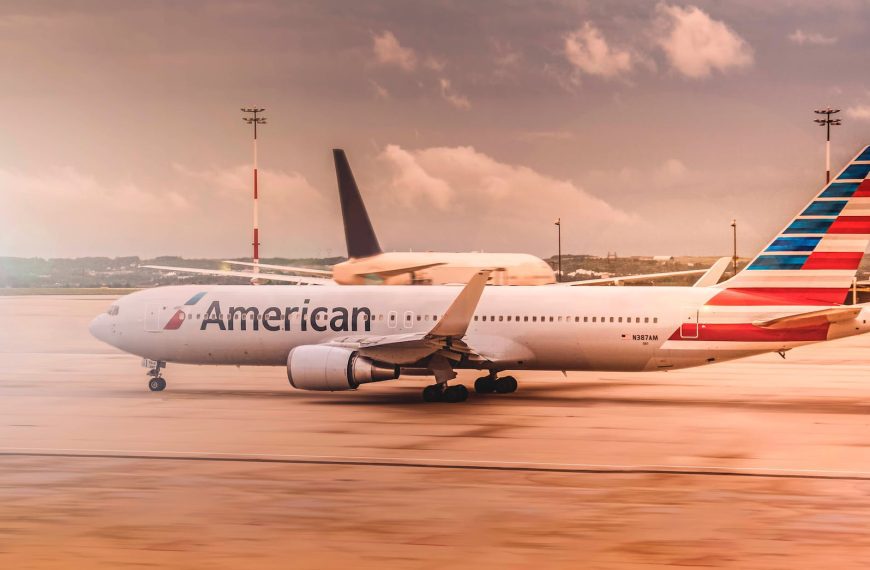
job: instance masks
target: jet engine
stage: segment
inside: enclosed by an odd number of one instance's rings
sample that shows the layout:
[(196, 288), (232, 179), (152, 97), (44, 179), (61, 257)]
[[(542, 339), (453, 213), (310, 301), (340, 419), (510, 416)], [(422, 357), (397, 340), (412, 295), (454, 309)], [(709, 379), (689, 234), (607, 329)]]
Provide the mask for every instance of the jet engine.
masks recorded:
[(305, 345), (291, 349), (287, 361), (287, 370), (289, 382), (294, 388), (318, 391), (338, 391), (356, 389), (360, 384), (396, 379), (399, 375), (399, 367), (387, 364), (377, 363), (365, 357), (360, 356), (358, 352), (346, 348), (316, 345)]

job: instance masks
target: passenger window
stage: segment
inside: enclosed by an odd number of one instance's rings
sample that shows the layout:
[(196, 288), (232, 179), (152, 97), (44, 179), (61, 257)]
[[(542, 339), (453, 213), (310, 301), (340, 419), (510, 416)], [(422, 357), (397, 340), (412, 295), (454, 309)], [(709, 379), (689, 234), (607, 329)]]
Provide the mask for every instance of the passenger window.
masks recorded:
[(645, 317), (644, 319), (644, 323), (649, 323), (649, 317)]
[(533, 316), (532, 318), (532, 322), (537, 322), (537, 316)]
[(554, 322), (554, 317), (552, 316), (549, 317), (549, 322)]
[(583, 321), (584, 323), (588, 322), (588, 317), (586, 316), (583, 317)]
[(597, 317), (593, 316), (592, 318), (592, 322), (594, 323), (597, 322)]
[(622, 317), (618, 317), (618, 322), (621, 323), (622, 323), (623, 319)]
[(653, 318), (653, 323), (657, 323), (658, 322), (658, 318), (656, 317)]
[(612, 324), (614, 321), (614, 317), (610, 317), (609, 320)]
[(511, 321), (511, 316), (509, 316), (511, 315), (507, 316), (507, 321)]
[(528, 322), (529, 321), (529, 317), (528, 316), (524, 316), (523, 319), (524, 322)]
[(478, 316), (474, 316), (474, 321), (478, 321)]
[(504, 319), (505, 318), (501, 315), (499, 315), (499, 322), (502, 322)]
[(562, 320), (562, 316), (559, 316), (558, 318), (558, 322), (562, 322), (563, 318)]

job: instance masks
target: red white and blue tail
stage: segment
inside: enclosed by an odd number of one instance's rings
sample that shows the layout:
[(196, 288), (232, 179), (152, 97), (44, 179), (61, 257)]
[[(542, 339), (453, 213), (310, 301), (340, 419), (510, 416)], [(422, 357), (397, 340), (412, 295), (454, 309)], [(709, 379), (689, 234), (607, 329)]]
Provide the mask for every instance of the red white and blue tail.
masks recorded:
[(866, 146), (763, 250), (744, 270), (719, 286), (726, 289), (714, 298), (710, 304), (832, 305), (844, 303), (870, 239), (870, 149)]

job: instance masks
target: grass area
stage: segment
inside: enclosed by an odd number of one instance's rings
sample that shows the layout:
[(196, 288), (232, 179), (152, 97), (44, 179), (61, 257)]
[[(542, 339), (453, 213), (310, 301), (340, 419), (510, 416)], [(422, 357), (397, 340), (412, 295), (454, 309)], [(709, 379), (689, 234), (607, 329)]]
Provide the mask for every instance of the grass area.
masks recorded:
[(123, 295), (140, 290), (136, 288), (60, 288), (0, 288), (0, 296), (48, 295)]

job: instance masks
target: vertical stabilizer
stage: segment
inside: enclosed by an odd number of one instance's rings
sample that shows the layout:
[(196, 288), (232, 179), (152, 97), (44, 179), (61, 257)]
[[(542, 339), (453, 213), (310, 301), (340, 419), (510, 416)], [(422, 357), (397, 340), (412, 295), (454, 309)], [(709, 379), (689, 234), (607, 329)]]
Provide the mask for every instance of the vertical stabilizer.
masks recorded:
[[(776, 300), (783, 304), (839, 304), (844, 302), (870, 239), (870, 147), (865, 147), (848, 164), (765, 248), (745, 269), (719, 286), (743, 295), (757, 295)], [(727, 301), (730, 297), (727, 293), (715, 301)]]
[(366, 209), (344, 151), (340, 149), (333, 149), (333, 153), (336, 171), (347, 249), (348, 258), (359, 258), (368, 257), (382, 253), (381, 249), (371, 223)]

